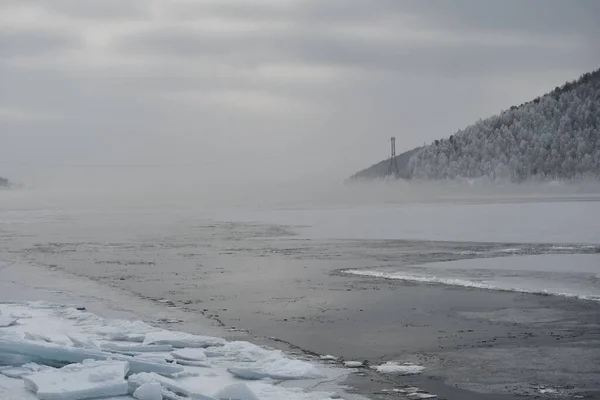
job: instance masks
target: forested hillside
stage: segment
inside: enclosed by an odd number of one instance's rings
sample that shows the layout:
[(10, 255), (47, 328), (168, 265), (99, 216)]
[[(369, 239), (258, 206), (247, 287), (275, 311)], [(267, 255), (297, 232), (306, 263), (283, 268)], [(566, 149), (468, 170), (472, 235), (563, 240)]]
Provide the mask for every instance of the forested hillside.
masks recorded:
[(600, 178), (600, 70), (583, 75), (578, 81), (569, 82), (549, 93), (519, 106), (514, 106), (498, 115), (482, 120), (444, 139), (439, 140), (418, 150), (411, 156), (407, 166), (407, 174), (410, 178), (429, 179), (486, 178), (519, 181), (534, 179), (561, 179)]
[(7, 187), (9, 186), (9, 182), (8, 179), (4, 178), (0, 176), (0, 187)]

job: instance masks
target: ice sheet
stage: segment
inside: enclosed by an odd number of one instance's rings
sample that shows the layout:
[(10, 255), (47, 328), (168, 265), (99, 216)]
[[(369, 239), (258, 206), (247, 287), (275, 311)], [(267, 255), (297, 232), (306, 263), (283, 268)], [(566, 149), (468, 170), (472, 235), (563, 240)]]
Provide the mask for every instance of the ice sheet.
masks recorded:
[(592, 300), (600, 300), (600, 255), (536, 255), (464, 260), (439, 263), (434, 263), (411, 267), (387, 267), (365, 270), (350, 270), (344, 271), (350, 274), (383, 278), (470, 287), (485, 289), (550, 294)]

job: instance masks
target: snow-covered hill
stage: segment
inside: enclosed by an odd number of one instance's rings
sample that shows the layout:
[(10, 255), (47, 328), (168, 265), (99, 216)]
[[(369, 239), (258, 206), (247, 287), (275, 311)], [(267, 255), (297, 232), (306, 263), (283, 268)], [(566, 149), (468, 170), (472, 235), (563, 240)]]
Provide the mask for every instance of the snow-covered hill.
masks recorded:
[[(519, 181), (534, 179), (600, 178), (600, 70), (586, 74), (576, 81), (569, 82), (549, 93), (531, 101), (475, 123), (445, 139), (437, 140), (412, 154), (406, 166), (406, 175), (411, 178), (426, 179), (438, 179), (483, 178)], [(355, 175), (364, 176), (364, 170)]]

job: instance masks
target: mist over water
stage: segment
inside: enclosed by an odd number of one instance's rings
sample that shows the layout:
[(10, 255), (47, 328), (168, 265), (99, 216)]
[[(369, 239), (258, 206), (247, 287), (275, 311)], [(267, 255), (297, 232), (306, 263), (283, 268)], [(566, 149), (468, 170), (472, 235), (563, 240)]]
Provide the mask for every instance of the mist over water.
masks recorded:
[(0, 192), (0, 202), (3, 208), (89, 208), (122, 207), (134, 208), (169, 207), (196, 209), (226, 208), (230, 207), (256, 209), (305, 208), (325, 208), (386, 205), (409, 203), (454, 202), (492, 202), (575, 199), (583, 200), (597, 198), (600, 194), (600, 183), (596, 181), (560, 182), (535, 182), (519, 184), (477, 181), (410, 181), (387, 179), (368, 181), (349, 181), (337, 178), (314, 176), (303, 179), (289, 179), (269, 177), (251, 177), (241, 174), (237, 177), (211, 177), (207, 171), (197, 173), (170, 168), (121, 168), (99, 169), (73, 168), (54, 175), (47, 174), (45, 179), (31, 179), (36, 183), (26, 183), (22, 187)]

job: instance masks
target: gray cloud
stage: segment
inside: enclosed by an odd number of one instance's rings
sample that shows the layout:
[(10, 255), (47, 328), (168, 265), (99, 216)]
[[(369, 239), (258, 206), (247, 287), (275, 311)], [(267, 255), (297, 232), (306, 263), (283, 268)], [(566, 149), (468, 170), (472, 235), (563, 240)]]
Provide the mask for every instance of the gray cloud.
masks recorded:
[[(5, 0), (0, 6), (0, 142), (0, 161), (20, 156), (49, 166), (65, 159), (76, 162), (198, 164), (197, 174), (207, 174), (216, 179), (233, 174), (293, 177), (309, 173), (343, 177), (386, 156), (388, 136), (397, 135), (400, 151), (449, 134), (478, 119), (527, 100), (600, 65), (598, 2), (590, 0), (567, 1), (545, 0), (491, 2), (476, 0), (439, 1), (355, 0), (204, 0), (200, 1), (172, 0), (85, 0)], [(225, 166), (231, 154), (247, 161), (242, 172)], [(223, 166), (204, 170), (200, 165), (206, 160)], [(19, 165), (4, 164), (9, 173), (19, 174)], [(271, 160), (284, 154), (286, 162)], [(38, 146), (27, 146), (33, 139)]]
[(393, 37), (380, 41), (369, 38), (296, 28), (280, 32), (257, 32), (234, 35), (209, 34), (189, 29), (172, 29), (151, 30), (126, 37), (120, 43), (120, 50), (126, 53), (148, 54), (161, 57), (197, 58), (213, 57), (226, 64), (252, 67), (261, 63), (278, 62), (301, 63), (359, 68), (365, 71), (391, 70), (400, 73), (441, 74), (451, 76), (479, 74), (487, 74), (491, 69), (505, 68), (512, 71), (521, 69), (529, 71), (550, 65), (560, 68), (571, 64), (573, 58), (586, 59), (591, 51), (569, 42), (556, 44), (549, 38), (547, 43), (534, 43), (508, 40), (495, 43), (482, 40), (466, 41), (454, 40), (450, 42), (441, 37), (439, 41), (419, 41), (414, 43)]
[(74, 18), (105, 19), (124, 19), (141, 18), (149, 16), (151, 13), (149, 6), (151, 2), (144, 0), (104, 0), (100, 1), (96, 0), (87, 1), (73, 0), (53, 0), (49, 1), (43, 0), (4, 0), (15, 4), (39, 7), (65, 17)]
[(77, 35), (69, 32), (45, 29), (31, 29), (27, 28), (23, 29), (5, 28), (0, 27), (0, 58), (7, 58), (17, 56), (32, 56), (47, 55), (73, 48), (82, 45)]
[(576, 0), (567, 2), (560, 0), (534, 1), (506, 0), (500, 2), (472, 0), (456, 0), (451, 2), (411, 0), (400, 2), (405, 11), (412, 12), (425, 16), (433, 24), (440, 26), (478, 31), (518, 32), (539, 34), (556, 33), (600, 33), (600, 27), (597, 22), (600, 15), (600, 3), (595, 0)]

